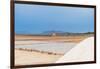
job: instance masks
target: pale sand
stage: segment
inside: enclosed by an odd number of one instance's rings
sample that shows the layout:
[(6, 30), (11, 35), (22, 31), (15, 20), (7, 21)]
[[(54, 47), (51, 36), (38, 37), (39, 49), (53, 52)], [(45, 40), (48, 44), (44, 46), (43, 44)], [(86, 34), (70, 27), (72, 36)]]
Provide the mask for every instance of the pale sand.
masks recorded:
[(31, 52), (20, 50), (15, 49), (15, 65), (24, 65), (37, 64), (44, 64), (51, 63), (55, 63), (58, 59), (59, 58), (64, 55), (56, 55), (44, 53), (38, 52), (31, 51), (33, 52)]
[[(26, 40), (39, 41), (50, 41), (63, 42), (76, 42), (77, 43), (83, 40), (89, 36), (80, 36), (82, 35), (78, 36), (38, 36), (24, 35), (16, 35), (15, 38), (16, 41), (24, 40), (28, 41)], [(28, 44), (30, 43), (26, 43), (24, 44)], [(32, 42), (31, 41), (31, 43), (32, 43)], [(20, 43), (19, 42), (19, 44), (20, 44)]]

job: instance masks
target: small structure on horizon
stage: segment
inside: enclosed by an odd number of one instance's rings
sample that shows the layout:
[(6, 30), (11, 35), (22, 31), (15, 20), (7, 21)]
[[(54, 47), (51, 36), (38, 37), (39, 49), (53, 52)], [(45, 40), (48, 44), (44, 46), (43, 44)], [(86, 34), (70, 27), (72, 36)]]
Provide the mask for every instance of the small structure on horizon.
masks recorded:
[(56, 36), (56, 33), (52, 33), (52, 36)]

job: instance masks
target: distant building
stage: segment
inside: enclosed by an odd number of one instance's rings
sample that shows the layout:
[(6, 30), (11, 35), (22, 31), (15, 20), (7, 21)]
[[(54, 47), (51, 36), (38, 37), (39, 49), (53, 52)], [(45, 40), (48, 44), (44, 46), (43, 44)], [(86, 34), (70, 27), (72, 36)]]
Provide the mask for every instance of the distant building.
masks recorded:
[(56, 33), (52, 33), (52, 36), (56, 36)]

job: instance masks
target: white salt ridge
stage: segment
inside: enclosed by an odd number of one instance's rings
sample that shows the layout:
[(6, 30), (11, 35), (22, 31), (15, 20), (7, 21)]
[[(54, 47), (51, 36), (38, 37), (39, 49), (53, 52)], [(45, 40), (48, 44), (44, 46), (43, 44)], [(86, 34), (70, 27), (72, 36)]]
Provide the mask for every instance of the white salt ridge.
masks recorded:
[(69, 62), (76, 62), (89, 61), (94, 61), (94, 37), (90, 37), (84, 40), (78, 44), (72, 49), (59, 59), (56, 63), (60, 63)]

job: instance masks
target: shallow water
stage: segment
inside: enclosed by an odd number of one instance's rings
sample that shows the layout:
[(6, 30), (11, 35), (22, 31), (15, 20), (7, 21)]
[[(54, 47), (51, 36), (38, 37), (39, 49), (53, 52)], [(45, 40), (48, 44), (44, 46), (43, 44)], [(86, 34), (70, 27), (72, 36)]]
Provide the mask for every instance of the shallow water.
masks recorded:
[[(15, 48), (24, 48), (31, 49), (35, 50), (33, 49), (37, 50), (50, 52), (57, 53), (62, 53), (63, 54), (67, 52), (73, 48), (74, 46), (75, 48), (76, 43), (68, 42), (69, 43), (63, 42), (55, 42), (41, 41), (35, 41), (31, 42), (33, 41), (27, 41), (32, 43), (32, 45), (16, 45)], [(23, 40), (22, 42), (24, 42)]]

